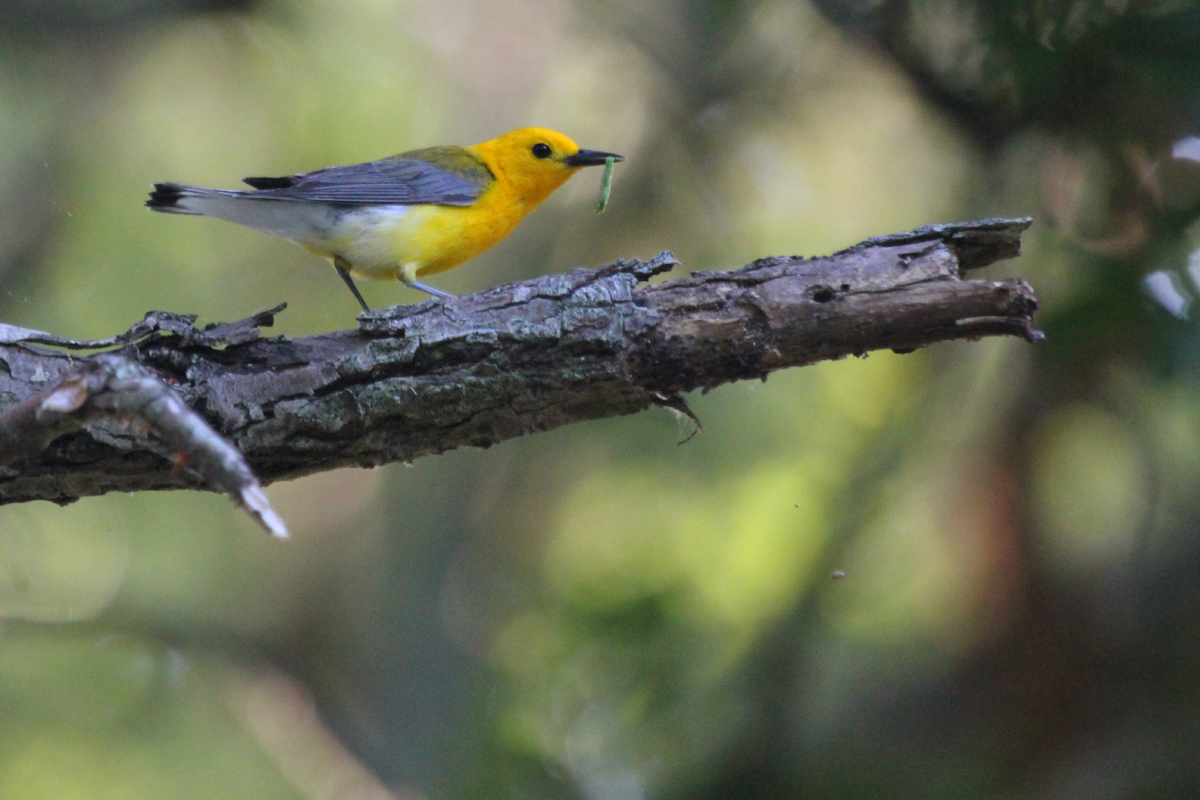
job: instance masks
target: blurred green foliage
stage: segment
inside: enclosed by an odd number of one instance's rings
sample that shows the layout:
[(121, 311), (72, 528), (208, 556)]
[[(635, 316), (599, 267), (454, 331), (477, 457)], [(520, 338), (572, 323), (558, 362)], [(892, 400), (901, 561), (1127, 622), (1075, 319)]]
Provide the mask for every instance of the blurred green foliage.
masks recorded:
[[(387, 796), (589, 798), (1195, 797), (1200, 791), (1200, 690), (1200, 336), (1190, 313), (1200, 290), (1200, 7), (1191, 0), (705, 0), (649, 4), (625, 0), (385, 0), (157, 3), (72, 1), (0, 5), (0, 296), (5, 322), (84, 338), (112, 335), (155, 308), (229, 321), (286, 299), (280, 330), (292, 336), (349, 327), (356, 308), (329, 268), (291, 246), (217, 222), (160, 217), (139, 207), (154, 180), (233, 187), (243, 175), (287, 174), (437, 143), (472, 143), (525, 124), (560, 128), (585, 146), (621, 152), (608, 213), (595, 216), (596, 178), (577, 177), (499, 247), (436, 282), (450, 292), (672, 248), (690, 269), (732, 268), (764, 255), (821, 253), (922, 224), (995, 215), (1036, 216), (1021, 259), (990, 271), (1029, 279), (1043, 303), (1044, 346), (992, 340), (820, 365), (689, 397), (705, 431), (662, 413), (598, 422), (405, 466), (319, 475), (269, 489), (294, 533), (288, 544), (269, 541), (222, 498), (203, 494), (120, 496), (0, 509), (0, 798), (375, 798)], [(365, 284), (373, 306), (423, 299), (396, 284)]]

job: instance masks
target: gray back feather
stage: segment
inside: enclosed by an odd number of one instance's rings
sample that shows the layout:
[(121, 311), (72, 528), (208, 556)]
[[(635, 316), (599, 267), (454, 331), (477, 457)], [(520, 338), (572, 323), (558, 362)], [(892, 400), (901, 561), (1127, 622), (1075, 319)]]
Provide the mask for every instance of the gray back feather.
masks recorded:
[[(472, 204), (495, 179), (481, 160), (461, 148), (447, 148), (415, 151), (376, 161), (347, 166), (333, 167), (284, 178), (248, 178), (244, 181), (260, 190), (246, 193), (249, 197), (290, 201), (308, 201), (347, 205), (395, 204), (427, 204), (463, 206)], [(447, 166), (439, 166), (422, 159), (436, 153)]]

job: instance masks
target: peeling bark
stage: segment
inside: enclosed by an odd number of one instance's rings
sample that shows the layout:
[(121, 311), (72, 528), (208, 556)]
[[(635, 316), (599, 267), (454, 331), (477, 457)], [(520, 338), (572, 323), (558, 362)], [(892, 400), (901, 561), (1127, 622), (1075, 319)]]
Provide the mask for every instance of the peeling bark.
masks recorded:
[[(946, 340), (1010, 334), (1037, 341), (1029, 322), (1037, 304), (1031, 287), (1019, 280), (965, 280), (962, 273), (1016, 255), (1029, 220), (984, 220), (874, 238), (832, 256), (764, 258), (736, 271), (701, 273), (651, 286), (644, 282), (677, 264), (669, 254), (501, 286), (477, 294), (360, 314), (358, 329), (296, 339), (257, 337), (257, 327), (270, 324), (272, 311), (240, 322), (194, 330), (191, 317), (156, 312), (123, 336), (86, 344), (0, 325), (0, 414), (61, 381), (80, 360), (43, 346), (112, 346), (164, 380), (242, 452), (263, 483), (349, 465), (371, 466), (416, 458), (464, 446), (486, 447), (504, 440), (578, 421), (638, 412), (655, 405), (687, 410), (680, 393), (748, 378), (761, 379), (772, 371), (879, 349), (910, 350)], [(112, 491), (206, 487), (127, 431), (100, 421), (55, 438), (46, 448), (0, 467), (0, 503), (43, 499), (61, 502)]]

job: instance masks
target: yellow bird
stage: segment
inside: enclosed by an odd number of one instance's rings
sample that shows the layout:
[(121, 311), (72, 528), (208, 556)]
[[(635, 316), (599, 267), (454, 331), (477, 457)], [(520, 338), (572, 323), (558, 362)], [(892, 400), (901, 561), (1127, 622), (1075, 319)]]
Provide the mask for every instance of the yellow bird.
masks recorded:
[(410, 151), (376, 161), (275, 178), (255, 177), (243, 179), (253, 191), (202, 188), (174, 183), (156, 183), (146, 206), (158, 212), (215, 217), (295, 242), (312, 253), (329, 259), (364, 310), (369, 310), (351, 276), (399, 280), (409, 286), (441, 297), (449, 294), (417, 281), (418, 277), (448, 270), (492, 247), (512, 232), (522, 219), (581, 168), (625, 160), (618, 154), (581, 149), (564, 134), (542, 128), (522, 128), (474, 146), (439, 146)]

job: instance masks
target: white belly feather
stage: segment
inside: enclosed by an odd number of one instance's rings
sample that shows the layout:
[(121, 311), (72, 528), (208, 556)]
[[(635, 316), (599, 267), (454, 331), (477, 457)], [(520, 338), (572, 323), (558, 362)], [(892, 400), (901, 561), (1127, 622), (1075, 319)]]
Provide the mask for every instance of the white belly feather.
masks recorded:
[(354, 267), (354, 271), (372, 278), (396, 278), (399, 269), (413, 257), (397, 250), (403, 238), (396, 235), (399, 220), (413, 211), (415, 207), (404, 205), (384, 205), (361, 207), (346, 207), (317, 202), (299, 202), (254, 197), (254, 193), (184, 186), (182, 196), (169, 211), (212, 217), (255, 229), (272, 236), (292, 241), (317, 254), (331, 257), (338, 254)]

